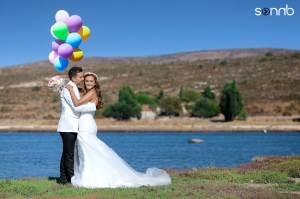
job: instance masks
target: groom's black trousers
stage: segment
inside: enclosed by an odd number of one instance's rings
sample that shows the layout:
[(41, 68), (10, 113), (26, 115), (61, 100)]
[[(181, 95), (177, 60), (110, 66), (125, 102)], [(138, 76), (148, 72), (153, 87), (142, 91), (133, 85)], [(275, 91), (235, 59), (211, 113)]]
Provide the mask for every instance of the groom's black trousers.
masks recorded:
[(60, 134), (62, 138), (63, 146), (63, 150), (60, 163), (60, 183), (66, 183), (71, 182), (71, 178), (74, 174), (74, 152), (75, 142), (77, 137), (77, 133), (67, 132), (60, 132)]

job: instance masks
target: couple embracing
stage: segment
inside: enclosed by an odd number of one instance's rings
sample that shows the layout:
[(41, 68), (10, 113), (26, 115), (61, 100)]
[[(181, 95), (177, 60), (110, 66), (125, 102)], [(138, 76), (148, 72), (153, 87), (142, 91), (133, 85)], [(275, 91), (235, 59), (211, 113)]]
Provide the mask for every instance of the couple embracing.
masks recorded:
[[(69, 70), (68, 74), (70, 82), (60, 90), (60, 95), (62, 107), (62, 111), (57, 130), (61, 135), (63, 143), (63, 150), (60, 165), (60, 184), (70, 183), (76, 187), (99, 188), (134, 187), (146, 186), (167, 185), (171, 184), (171, 179), (165, 171), (157, 168), (150, 168), (144, 173), (137, 172), (103, 142), (97, 138), (97, 126), (94, 118), (94, 114), (97, 109), (103, 108), (102, 97), (97, 75), (91, 72), (83, 73), (82, 67), (73, 67)], [(83, 88), (80, 95), (77, 85), (83, 84)]]

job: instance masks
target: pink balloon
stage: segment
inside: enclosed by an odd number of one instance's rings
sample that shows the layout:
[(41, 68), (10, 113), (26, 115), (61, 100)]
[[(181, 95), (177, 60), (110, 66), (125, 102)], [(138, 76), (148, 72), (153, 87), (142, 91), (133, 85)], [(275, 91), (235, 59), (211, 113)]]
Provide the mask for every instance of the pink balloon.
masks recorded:
[(50, 32), (52, 36), (53, 37), (57, 39), (58, 39), (54, 34), (52, 28), (53, 30), (53, 26), (51, 26), (50, 31)]
[(82, 20), (80, 16), (76, 15), (72, 15), (72, 16), (68, 18), (67, 23), (68, 28), (70, 32), (76, 32), (81, 28), (82, 24)]
[(55, 18), (57, 22), (62, 22), (66, 24), (69, 17), (68, 11), (67, 13), (65, 10), (60, 10), (56, 13)]
[(52, 64), (54, 61), (54, 60), (58, 55), (56, 52), (52, 51), (49, 55), (49, 60)]
[(61, 57), (66, 59), (70, 57), (71, 55), (72, 57), (73, 52), (73, 48), (70, 44), (64, 43), (65, 44), (61, 44), (58, 49), (58, 55)]

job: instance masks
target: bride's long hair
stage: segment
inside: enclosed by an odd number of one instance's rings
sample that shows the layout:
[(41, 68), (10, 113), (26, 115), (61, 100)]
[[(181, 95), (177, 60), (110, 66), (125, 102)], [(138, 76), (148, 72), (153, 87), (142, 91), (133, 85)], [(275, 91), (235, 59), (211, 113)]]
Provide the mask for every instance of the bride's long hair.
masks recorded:
[(104, 102), (102, 100), (102, 91), (100, 89), (100, 85), (97, 79), (99, 78), (95, 75), (90, 73), (89, 74), (85, 74), (84, 77), (84, 88), (82, 89), (80, 93), (84, 96), (88, 92), (86, 87), (85, 84), (86, 77), (91, 76), (94, 78), (95, 84), (94, 88), (92, 89), (95, 89), (98, 99), (98, 103), (96, 107), (97, 111), (98, 110), (104, 107)]

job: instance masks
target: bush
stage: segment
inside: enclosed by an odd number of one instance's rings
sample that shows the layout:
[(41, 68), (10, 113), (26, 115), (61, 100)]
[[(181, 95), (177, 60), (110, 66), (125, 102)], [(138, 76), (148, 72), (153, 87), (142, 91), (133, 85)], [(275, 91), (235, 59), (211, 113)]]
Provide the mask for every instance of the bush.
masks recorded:
[(46, 115), (48, 116), (43, 116), (43, 119), (54, 119), (54, 117), (50, 114)]
[(186, 104), (185, 107), (186, 110), (189, 111), (193, 110), (194, 108), (194, 106), (192, 105)]
[(220, 111), (220, 108), (215, 100), (209, 99), (210, 98), (201, 97), (195, 104), (194, 109), (193, 107), (192, 115), (190, 116), (197, 117), (201, 117), (206, 118), (213, 117), (219, 115)]
[(247, 112), (244, 110), (240, 110), (242, 111), (238, 114), (237, 119), (240, 120), (246, 120), (247, 118)]
[(221, 65), (227, 65), (227, 63), (228, 63), (226, 59), (225, 59), (221, 61), (220, 64)]
[(114, 118), (118, 120), (129, 120), (133, 114), (133, 111), (129, 105), (122, 101), (123, 102), (118, 102), (104, 109), (102, 115), (106, 117), (110, 117)]
[(296, 53), (292, 55), (292, 59), (293, 58), (299, 59), (300, 58), (300, 54), (298, 53)]
[(265, 56), (270, 57), (268, 56), (273, 56), (272, 52), (267, 52)]
[(190, 102), (194, 102), (198, 100), (200, 97), (201, 95), (202, 94), (194, 90), (183, 89), (182, 92), (182, 94), (180, 94), (180, 99), (185, 102), (189, 103)]
[(262, 58), (258, 61), (263, 62), (267, 61), (267, 59), (266, 58)]
[(59, 101), (60, 97), (59, 99), (59, 96), (54, 96), (52, 100), (53, 103)]
[(2, 106), (0, 110), (0, 112), (2, 112), (3, 113), (12, 111), (12, 109), (10, 107), (6, 106)]
[(42, 86), (34, 86), (30, 88), (32, 89), (30, 90), (35, 91), (40, 91), (41, 87)]
[(161, 111), (160, 115), (175, 116), (179, 116), (182, 111), (181, 104), (181, 102), (179, 98), (173, 97), (168, 97), (166, 98), (162, 98), (159, 103), (161, 110)]
[(125, 86), (120, 89), (118, 102), (104, 109), (102, 115), (106, 117), (112, 117), (118, 120), (128, 120), (133, 117), (137, 117), (139, 119), (141, 116), (141, 108), (132, 89), (128, 86)]
[(210, 87), (211, 86), (207, 86), (202, 93), (201, 93), (203, 97), (208, 98), (212, 100), (215, 100), (216, 98), (215, 94), (213, 93)]
[(138, 103), (142, 105), (144, 104), (148, 104), (149, 105), (154, 104), (154, 100), (147, 95), (145, 94), (137, 94), (136, 97)]

